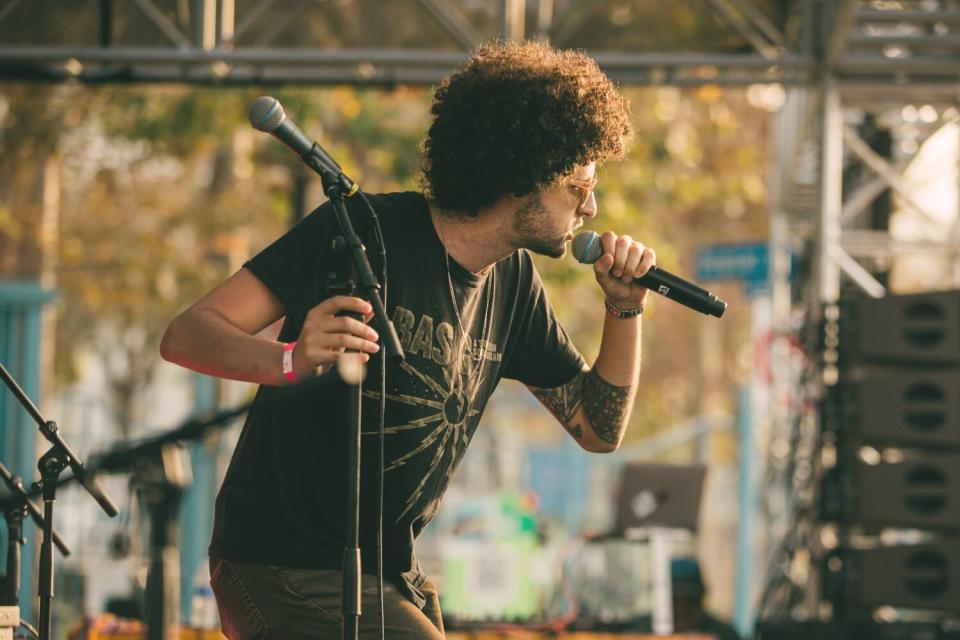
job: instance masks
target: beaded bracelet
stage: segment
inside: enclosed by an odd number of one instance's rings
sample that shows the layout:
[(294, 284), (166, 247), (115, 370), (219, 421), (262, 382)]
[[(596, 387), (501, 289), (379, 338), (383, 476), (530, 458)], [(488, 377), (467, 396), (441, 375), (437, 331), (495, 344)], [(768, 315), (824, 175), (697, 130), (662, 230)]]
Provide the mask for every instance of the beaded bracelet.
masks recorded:
[(632, 309), (621, 309), (605, 299), (604, 304), (607, 312), (619, 319), (627, 319), (636, 317), (642, 314), (644, 310), (644, 306), (642, 303), (638, 308)]

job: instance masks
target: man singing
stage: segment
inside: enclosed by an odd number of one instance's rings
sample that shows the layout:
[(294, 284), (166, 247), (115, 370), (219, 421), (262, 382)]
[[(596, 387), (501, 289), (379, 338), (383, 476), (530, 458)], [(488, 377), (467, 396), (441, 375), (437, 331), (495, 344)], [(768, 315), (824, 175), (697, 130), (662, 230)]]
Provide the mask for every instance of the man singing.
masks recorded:
[[(485, 44), (436, 90), (423, 158), (422, 191), (369, 196), (383, 228), (389, 278), (387, 309), (406, 354), (405, 362), (387, 369), (384, 460), (383, 558), (386, 637), (395, 640), (444, 637), (436, 588), (421, 571), (414, 554), (414, 540), (436, 513), (442, 496), (473, 435), (490, 394), (502, 377), (523, 381), (584, 450), (609, 453), (619, 446), (629, 419), (640, 367), (641, 314), (648, 291), (633, 282), (655, 263), (655, 252), (627, 236), (603, 233), (603, 255), (594, 265), (596, 279), (605, 295), (602, 347), (591, 367), (577, 351), (554, 314), (529, 252), (561, 258), (576, 229), (598, 213), (593, 190), (600, 164), (623, 157), (632, 132), (627, 104), (593, 60), (582, 54), (529, 42)], [(330, 204), (325, 203), (171, 323), (160, 346), (163, 358), (206, 374), (260, 384), (217, 500), (210, 575), (228, 638), (339, 638), (347, 479), (347, 395), (342, 385), (330, 384), (286, 402), (272, 401), (279, 387), (299, 382), (336, 363), (345, 350), (360, 351), (373, 372), (379, 369), (378, 333), (365, 322), (336, 315), (346, 310), (371, 318), (372, 306), (360, 298), (327, 294), (327, 275), (333, 268), (331, 241), (340, 232)], [(360, 526), (363, 562), (361, 637), (377, 637), (375, 566), (377, 518), (378, 431), (379, 376), (370, 375), (365, 382)], [(367, 247), (375, 246), (369, 216), (356, 197), (347, 201), (354, 224)], [(262, 329), (285, 317), (278, 340), (259, 335)]]

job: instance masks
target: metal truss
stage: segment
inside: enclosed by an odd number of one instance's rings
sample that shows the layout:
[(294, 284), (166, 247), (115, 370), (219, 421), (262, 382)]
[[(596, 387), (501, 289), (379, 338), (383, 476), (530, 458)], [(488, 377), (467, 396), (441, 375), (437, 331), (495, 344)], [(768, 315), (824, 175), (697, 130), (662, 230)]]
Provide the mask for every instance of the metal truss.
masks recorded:
[[(572, 45), (591, 19), (609, 8), (610, 0), (571, 0), (558, 9), (553, 0), (496, 0), (500, 20), (496, 27), (475, 25), (455, 0), (409, 0), (411, 6), (441, 31), (444, 41), (426, 38), (421, 46), (400, 48), (330, 47), (321, 42), (280, 45), (288, 33), (320, 0), (190, 0), (177, 5), (187, 18), (177, 21), (165, 0), (88, 0), (85, 24), (98, 25), (98, 32), (87, 34), (82, 44), (66, 45), (60, 42), (0, 42), (0, 78), (38, 81), (137, 82), (357, 84), (434, 84), (459, 63), (478, 43), (491, 38), (541, 37), (559, 46)], [(927, 83), (939, 85), (958, 81), (955, 54), (959, 46), (954, 32), (941, 33), (944, 26), (959, 23), (958, 11), (906, 11), (850, 10), (838, 16), (826, 56), (817, 56), (815, 34), (804, 42), (794, 42), (749, 0), (707, 0), (720, 19), (742, 37), (747, 52), (675, 53), (671, 52), (589, 51), (614, 79), (627, 84), (706, 85), (744, 85), (775, 82), (806, 87), (816, 83), (823, 62), (847, 85), (870, 87)], [(147, 47), (116, 43), (115, 24), (120, 10), (146, 20), (163, 44)], [(5, 21), (20, 20), (30, 4), (24, 0), (0, 0), (0, 31)], [(826, 0), (796, 0), (797, 13), (816, 15), (815, 7), (840, 5), (855, 8), (857, 3)], [(52, 14), (78, 5), (53, 3), (45, 9)], [(905, 19), (926, 30), (902, 31)], [(847, 31), (855, 21), (871, 28)], [(526, 24), (528, 14), (535, 15), (535, 24)]]
[[(603, 0), (575, 0), (556, 12), (553, 0), (499, 0), (499, 26), (494, 32), (475, 26), (453, 0), (412, 0), (410, 4), (441, 29), (446, 42), (425, 42), (421, 48), (329, 48), (320, 45), (288, 47), (277, 45), (287, 29), (299, 19), (315, 0), (259, 0), (239, 8), (236, 0), (191, 0), (189, 22), (194, 30), (188, 34), (159, 5), (160, 0), (131, 0), (123, 9), (137, 9), (170, 46), (139, 47), (114, 43), (115, 0), (100, 0), (89, 7), (97, 13), (97, 42), (72, 47), (49, 41), (14, 45), (0, 41), (0, 78), (45, 81), (77, 80), (91, 82), (184, 82), (226, 84), (273, 83), (390, 85), (395, 84), (434, 84), (464, 60), (477, 43), (496, 37), (514, 39), (534, 37), (550, 40), (559, 45), (569, 44), (584, 28), (589, 19), (610, 3)], [(719, 11), (757, 49), (758, 53), (686, 54), (610, 51), (591, 52), (607, 72), (619, 82), (634, 84), (665, 84), (693, 86), (711, 83), (739, 85), (766, 82), (803, 83), (813, 71), (809, 60), (795, 55), (782, 55), (784, 38), (770, 21), (746, 0), (711, 0)], [(24, 0), (8, 0), (0, 6), (0, 23), (13, 18)], [(536, 24), (526, 25), (528, 4), (535, 6)]]
[[(905, 206), (925, 214), (902, 180), (902, 173), (911, 158), (903, 158), (895, 166), (874, 152), (844, 119), (844, 113), (873, 113), (889, 107), (914, 103), (940, 106), (940, 120), (924, 125), (919, 144), (942, 127), (956, 120), (956, 110), (943, 115), (945, 107), (960, 104), (960, 7), (953, 2), (939, 2), (934, 10), (902, 9), (903, 3), (886, 3), (892, 9), (876, 9), (880, 3), (852, 0), (832, 2), (832, 11), (808, 18), (807, 25), (823, 35), (816, 82), (808, 87), (788, 87), (785, 105), (777, 115), (775, 125), (778, 136), (774, 171), (779, 188), (774, 210), (785, 216), (795, 232), (811, 241), (816, 258), (814, 262), (815, 281), (810, 302), (815, 312), (839, 299), (842, 275), (848, 278), (870, 296), (885, 296), (886, 289), (857, 259), (917, 249), (930, 250), (931, 243), (916, 244), (892, 241), (887, 233), (857, 230), (858, 217), (877, 196), (891, 188)], [(856, 185), (843, 185), (843, 169), (853, 163), (864, 165), (870, 176)], [(947, 249), (957, 243), (949, 240), (941, 245)]]
[[(872, 297), (884, 297), (888, 291), (885, 279), (879, 275), (892, 258), (907, 255), (960, 256), (960, 222), (955, 221), (951, 232), (936, 240), (904, 240), (892, 237), (886, 225), (869, 223), (865, 219), (875, 201), (885, 193), (896, 194), (899, 204), (926, 221), (934, 218), (904, 180), (904, 173), (925, 141), (960, 118), (960, 2), (952, 0), (911, 1), (839, 0), (806, 3), (802, 24), (817, 66), (810, 84), (786, 87), (784, 104), (773, 117), (770, 138), (771, 161), (770, 177), (771, 245), (781, 268), (774, 282), (775, 327), (785, 336), (798, 329), (796, 318), (802, 315), (810, 339), (811, 383), (805, 393), (816, 396), (838, 381), (838, 328), (840, 295), (847, 285)], [(857, 125), (884, 114), (899, 113), (907, 106), (924, 109), (928, 117), (910, 124), (915, 134), (913, 152), (879, 153)], [(817, 576), (796, 584), (808, 613), (816, 616), (820, 606)], [(789, 252), (809, 258), (809, 275), (797, 275), (803, 281), (791, 283), (786, 275)], [(780, 393), (789, 394), (790, 375), (774, 370), (774, 379)], [(804, 297), (797, 301), (791, 294), (799, 289)]]

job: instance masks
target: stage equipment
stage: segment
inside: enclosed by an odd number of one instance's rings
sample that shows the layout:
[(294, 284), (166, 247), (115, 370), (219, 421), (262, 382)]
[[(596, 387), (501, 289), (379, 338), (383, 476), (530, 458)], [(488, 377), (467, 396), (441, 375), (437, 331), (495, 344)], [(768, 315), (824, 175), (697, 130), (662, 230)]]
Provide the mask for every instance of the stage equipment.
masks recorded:
[(876, 446), (933, 447), (943, 450), (960, 450), (960, 371), (914, 370), (902, 367), (879, 369), (874, 368), (856, 373), (852, 382), (840, 386), (836, 393), (841, 405), (843, 424), (855, 431), (862, 443)]
[(914, 460), (895, 463), (859, 464), (860, 517), (863, 522), (881, 525), (887, 524), (928, 529), (960, 529), (960, 456), (941, 456), (931, 453)]
[(41, 476), (41, 482), (33, 484), (42, 490), (44, 505), (43, 539), (41, 544), (38, 588), (40, 599), (39, 634), (41, 640), (49, 640), (51, 632), (54, 579), (53, 534), (53, 514), (56, 490), (60, 474), (69, 466), (77, 480), (98, 503), (109, 517), (117, 515), (117, 509), (98, 482), (95, 473), (89, 472), (77, 456), (60, 435), (60, 429), (56, 422), (46, 420), (9, 372), (0, 363), (0, 376), (13, 394), (37, 423), (41, 433), (50, 443), (51, 447), (39, 460), (38, 466)]
[(248, 112), (248, 117), (253, 127), (272, 134), (297, 153), (322, 179), (325, 192), (334, 208), (345, 243), (345, 249), (349, 251), (356, 271), (358, 287), (372, 305), (378, 326), (378, 332), (383, 339), (386, 356), (392, 364), (403, 360), (403, 351), (396, 333), (386, 314), (380, 295), (380, 285), (373, 273), (360, 239), (355, 233), (344, 203), (344, 198), (356, 195), (360, 190), (359, 186), (344, 175), (340, 167), (318, 143), (309, 141), (294, 123), (287, 118), (279, 102), (274, 97), (262, 96), (251, 103)]
[[(644, 276), (635, 279), (636, 282), (659, 294), (706, 315), (712, 315), (719, 318), (724, 314), (727, 304), (713, 294), (683, 279), (654, 265)], [(592, 231), (582, 231), (574, 238), (571, 247), (574, 257), (583, 264), (593, 264), (604, 254), (599, 234)]]
[(755, 636), (756, 640), (948, 640), (960, 640), (960, 627), (951, 623), (918, 622), (901, 622), (883, 623), (870, 620), (853, 621), (845, 623), (837, 621), (826, 622), (814, 621), (775, 620), (759, 622)]
[(675, 465), (651, 463), (627, 463), (621, 471), (616, 511), (616, 523), (612, 534), (627, 539), (645, 538), (649, 540), (651, 583), (651, 607), (653, 632), (660, 635), (673, 633), (672, 582), (670, 545), (679, 530), (697, 530), (700, 501), (706, 469), (703, 465)]
[[(176, 619), (179, 602), (179, 564), (176, 537), (179, 501), (183, 491), (189, 483), (189, 470), (181, 458), (177, 443), (204, 439), (213, 428), (225, 428), (234, 419), (248, 412), (251, 406), (250, 402), (231, 408), (203, 413), (190, 418), (175, 429), (137, 441), (121, 443), (103, 452), (92, 455), (86, 469), (89, 475), (104, 473), (132, 473), (131, 478), (143, 504), (147, 505), (151, 526), (151, 560), (147, 578), (147, 640), (163, 640), (174, 637), (177, 629), (169, 622)], [(27, 498), (37, 496), (46, 489), (35, 485), (26, 494)], [(58, 480), (57, 487), (79, 481), (75, 475)]]
[(203, 439), (213, 428), (225, 428), (232, 420), (249, 411), (250, 402), (233, 408), (192, 417), (174, 430), (135, 442), (122, 444), (98, 455), (91, 456), (90, 467), (99, 472), (130, 472), (132, 485), (137, 492), (140, 503), (146, 506), (150, 522), (150, 555), (146, 586), (146, 614), (147, 640), (168, 640), (177, 637), (176, 624), (180, 598), (180, 574), (178, 537), (180, 504), (184, 492), (191, 482), (189, 460), (178, 443)]
[[(20, 573), (20, 545), (25, 544), (22, 527), (24, 517), (29, 514), (37, 526), (42, 530), (45, 526), (43, 517), (38, 508), (30, 499), (24, 488), (21, 478), (12, 473), (0, 462), (0, 475), (10, 495), (0, 502), (6, 522), (8, 537), (7, 541), (6, 572), (3, 589), (0, 593), (0, 607), (19, 607)], [(54, 528), (53, 533), (53, 542), (64, 557), (70, 556), (70, 551)]]
[[(380, 293), (380, 285), (372, 270), (360, 239), (355, 232), (345, 205), (345, 199), (359, 194), (370, 213), (378, 243), (386, 282), (386, 251), (376, 214), (357, 184), (344, 175), (339, 165), (316, 142), (310, 142), (286, 116), (279, 102), (275, 98), (264, 96), (252, 101), (247, 115), (253, 127), (272, 134), (297, 153), (305, 163), (321, 177), (325, 192), (333, 206), (341, 233), (334, 247), (342, 257), (337, 262), (351, 266), (341, 268), (335, 278), (335, 286), (341, 291), (363, 295), (372, 305), (382, 346), (380, 377), (380, 458), (378, 503), (382, 512), (384, 405), (386, 394), (386, 362), (399, 363), (405, 358), (398, 337), (387, 315)], [(361, 458), (361, 407), (364, 367), (358, 356), (348, 355), (340, 360), (337, 369), (349, 387), (348, 397), (350, 432), (348, 439), (349, 468), (348, 472), (347, 517), (345, 525), (345, 548), (342, 566), (343, 576), (343, 639), (356, 640), (359, 636), (359, 619), (361, 615), (361, 551), (359, 542)], [(378, 557), (378, 593), (382, 612), (382, 558)]]
[(887, 606), (960, 612), (960, 538), (951, 537), (934, 544), (906, 545), (839, 551), (826, 557), (825, 590), (830, 596), (873, 606)]
[(821, 517), (835, 525), (837, 546), (823, 551), (819, 557), (825, 597), (833, 603), (834, 617), (842, 622), (868, 617), (874, 608), (884, 606), (929, 610), (929, 615), (960, 611), (960, 507), (960, 291), (885, 296), (879, 299), (845, 298), (840, 301), (836, 326), (824, 331), (826, 350), (835, 349), (838, 382), (827, 386), (821, 408), (821, 437), (835, 459), (822, 478)]
[(855, 298), (841, 302), (840, 338), (841, 354), (841, 365), (855, 366), (866, 363), (942, 365), (960, 366), (960, 291), (941, 292), (888, 296), (881, 298)]
[(960, 530), (960, 455), (928, 453), (913, 459), (896, 462), (854, 460), (835, 469), (825, 478), (824, 489), (834, 499), (825, 505), (824, 514), (829, 520), (842, 520), (849, 524), (858, 524), (876, 529), (884, 527), (904, 527), (935, 530)]
[(348, 196), (354, 195), (359, 189), (359, 185), (346, 176), (338, 163), (317, 142), (309, 140), (297, 126), (286, 115), (280, 102), (275, 97), (261, 96), (250, 105), (248, 115), (250, 123), (256, 129), (271, 134), (300, 156), (303, 161), (326, 180)]
[(652, 526), (673, 528), (694, 531), (698, 530), (698, 519), (706, 468), (702, 465), (679, 465), (655, 463), (627, 463), (621, 470), (616, 508), (616, 517), (614, 533), (627, 538), (631, 538), (631, 530)]

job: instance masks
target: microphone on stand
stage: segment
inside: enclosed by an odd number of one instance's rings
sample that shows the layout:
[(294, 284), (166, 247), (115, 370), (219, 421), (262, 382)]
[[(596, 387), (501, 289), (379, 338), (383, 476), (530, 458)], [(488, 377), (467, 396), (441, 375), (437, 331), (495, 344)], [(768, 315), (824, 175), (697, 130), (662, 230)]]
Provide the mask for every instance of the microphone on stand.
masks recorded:
[(271, 134), (299, 155), (304, 162), (322, 176), (338, 185), (346, 196), (353, 196), (359, 189), (359, 185), (346, 176), (340, 166), (318, 142), (309, 140), (303, 132), (287, 117), (281, 104), (277, 99), (269, 96), (261, 96), (253, 101), (248, 108), (248, 117), (251, 124), (255, 129)]
[[(652, 266), (644, 276), (635, 279), (634, 281), (652, 291), (702, 313), (720, 318), (726, 310), (727, 304), (711, 293), (691, 283), (656, 266)], [(582, 231), (572, 240), (572, 253), (579, 262), (586, 264), (594, 264), (603, 254), (603, 249), (599, 234), (593, 231)]]

